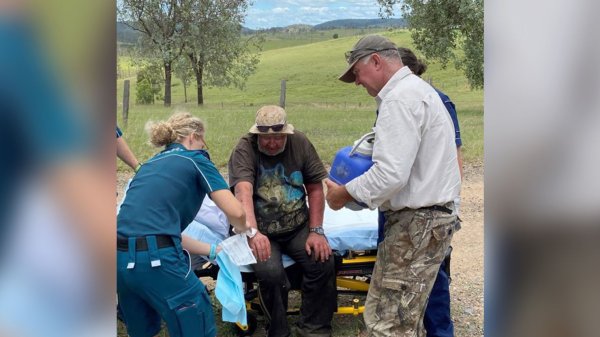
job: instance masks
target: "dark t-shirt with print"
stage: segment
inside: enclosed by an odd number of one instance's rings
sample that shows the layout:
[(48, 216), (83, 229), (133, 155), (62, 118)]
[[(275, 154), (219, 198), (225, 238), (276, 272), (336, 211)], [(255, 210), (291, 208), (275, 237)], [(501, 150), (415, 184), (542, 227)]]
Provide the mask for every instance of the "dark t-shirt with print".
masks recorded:
[(327, 173), (313, 145), (302, 132), (295, 130), (293, 135), (288, 135), (284, 152), (274, 156), (269, 156), (258, 151), (257, 135), (249, 134), (241, 138), (231, 155), (229, 162), (229, 181), (232, 188), (239, 182), (246, 181), (253, 184), (253, 196), (254, 208), (259, 230), (264, 234), (271, 236), (278, 236), (293, 232), (308, 221), (308, 210), (307, 206), (305, 184), (318, 183), (327, 177)]

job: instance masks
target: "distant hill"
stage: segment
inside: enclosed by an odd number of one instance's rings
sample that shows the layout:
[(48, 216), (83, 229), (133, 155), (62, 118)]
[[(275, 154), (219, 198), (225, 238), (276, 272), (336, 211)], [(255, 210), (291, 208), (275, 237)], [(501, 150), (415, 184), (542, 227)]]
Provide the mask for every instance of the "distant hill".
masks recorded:
[(250, 29), (251, 28), (242, 27), (242, 34), (253, 34), (258, 32), (277, 33), (283, 33), (296, 34), (304, 32), (308, 32), (314, 29), (313, 26), (305, 24), (294, 24), (289, 26), (281, 27), (274, 27), (256, 30)]
[(138, 40), (141, 33), (131, 28), (124, 23), (122, 22), (117, 22), (116, 32), (117, 34), (117, 41), (122, 43), (133, 44), (137, 43)]
[(257, 30), (252, 29), (242, 26), (241, 31), (242, 34), (253, 34), (257, 32)]
[(338, 28), (377, 28), (400, 27), (405, 27), (405, 22), (403, 18), (397, 19), (383, 19), (380, 18), (376, 19), (345, 19), (328, 21), (317, 25), (313, 26), (313, 29), (318, 30), (324, 30)]
[(256, 30), (245, 27), (242, 27), (242, 34), (253, 34), (259, 32), (266, 32), (273, 33), (277, 32), (292, 33), (306, 32), (312, 30), (326, 30), (340, 28), (352, 28), (356, 29), (371, 28), (385, 28), (392, 27), (397, 28), (406, 26), (404, 19), (384, 19), (379, 18), (375, 19), (344, 19), (328, 21), (314, 26), (303, 24), (296, 24), (284, 27), (274, 27)]
[[(267, 32), (271, 33), (280, 32), (294, 34), (316, 30), (324, 30), (344, 28), (352, 28), (356, 29), (371, 28), (406, 27), (404, 19), (385, 19), (377, 18), (375, 19), (345, 19), (328, 21), (314, 26), (303, 24), (296, 24), (283, 27), (273, 27), (265, 29), (256, 30), (245, 27), (241, 27), (242, 34), (253, 34), (259, 32)], [(140, 33), (132, 29), (122, 22), (117, 22), (117, 41), (122, 43), (135, 44), (138, 40)]]

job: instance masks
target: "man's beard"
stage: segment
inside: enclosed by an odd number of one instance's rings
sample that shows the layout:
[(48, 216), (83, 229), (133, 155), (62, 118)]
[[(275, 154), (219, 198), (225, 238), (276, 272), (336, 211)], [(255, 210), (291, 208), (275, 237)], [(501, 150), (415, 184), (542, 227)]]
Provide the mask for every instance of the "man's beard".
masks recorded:
[(260, 142), (257, 143), (259, 151), (266, 155), (271, 156), (275, 156), (281, 154), (285, 149), (287, 142), (287, 136), (284, 141), (283, 145), (280, 149), (280, 150), (273, 154), (270, 154), (269, 151), (260, 145)]

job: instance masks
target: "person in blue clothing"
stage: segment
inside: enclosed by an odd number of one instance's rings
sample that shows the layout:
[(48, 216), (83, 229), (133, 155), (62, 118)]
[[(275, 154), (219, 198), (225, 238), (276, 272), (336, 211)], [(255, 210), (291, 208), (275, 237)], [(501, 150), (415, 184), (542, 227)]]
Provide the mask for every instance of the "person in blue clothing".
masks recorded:
[(238, 233), (246, 231), (245, 213), (241, 205), (231, 193), (227, 184), (207, 155), (204, 137), (205, 131), (202, 121), (188, 113), (177, 113), (165, 121), (147, 125), (151, 143), (158, 147), (165, 146), (164, 150), (146, 162), (132, 180), (117, 218), (117, 287), (118, 299), (129, 336), (135, 337), (155, 336), (160, 330), (161, 318), (165, 321), (171, 337), (206, 336), (216, 336), (216, 330), (212, 308), (206, 289), (191, 270), (189, 254), (207, 255), (213, 260), (219, 247), (198, 241), (181, 234), (197, 213), (207, 194), (225, 214)]
[[(450, 256), (452, 248), (451, 246), (444, 260), (441, 265), (429, 298), (424, 317), (424, 324), (428, 337), (443, 337), (454, 336), (454, 328), (450, 311), (450, 300), (449, 287), (450, 277), (449, 273), (450, 267)], [(459, 165), (461, 180), (463, 176), (463, 166), (461, 149), (462, 143), (457, 115), (454, 104), (446, 94), (435, 88), (452, 119), (455, 130), (455, 142), (457, 149), (457, 158)], [(398, 48), (403, 64), (409, 67), (414, 74), (420, 76), (426, 71), (427, 67), (422, 61), (418, 59), (412, 51), (407, 48), (401, 47)], [(458, 208), (459, 202), (455, 199), (455, 211), (458, 215)]]
[(138, 171), (141, 166), (138, 160), (129, 147), (127, 143), (122, 136), (123, 134), (121, 129), (117, 125), (116, 128), (117, 157), (129, 166), (136, 172)]

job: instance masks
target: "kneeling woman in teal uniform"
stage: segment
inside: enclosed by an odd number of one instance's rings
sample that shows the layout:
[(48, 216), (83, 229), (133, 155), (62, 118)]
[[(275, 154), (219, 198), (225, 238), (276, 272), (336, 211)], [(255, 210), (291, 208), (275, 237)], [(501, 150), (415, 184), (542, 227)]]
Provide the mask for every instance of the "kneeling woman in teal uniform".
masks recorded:
[(188, 113), (177, 113), (164, 122), (153, 123), (148, 128), (152, 144), (158, 147), (166, 146), (164, 150), (144, 163), (131, 182), (117, 218), (117, 289), (119, 302), (129, 335), (133, 337), (148, 337), (156, 335), (160, 330), (162, 318), (166, 323), (171, 337), (206, 336), (216, 336), (216, 330), (211, 303), (204, 286), (191, 270), (189, 253), (214, 257), (216, 247), (181, 235), (198, 211), (206, 194), (222, 209), (238, 232), (246, 231), (245, 214), (241, 205), (229, 190), (227, 184), (205, 152), (204, 129), (202, 121)]

